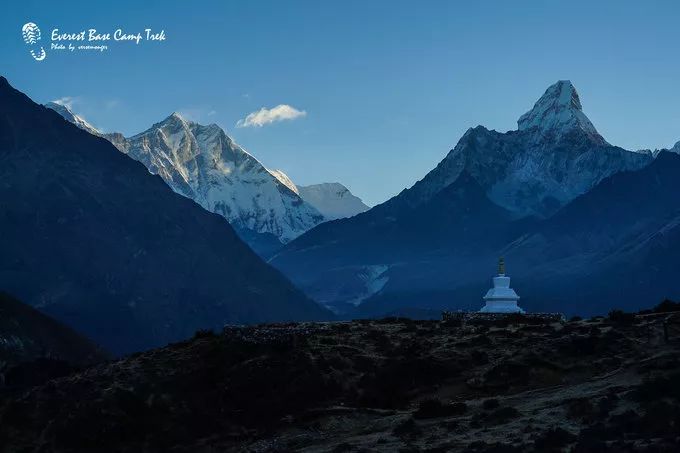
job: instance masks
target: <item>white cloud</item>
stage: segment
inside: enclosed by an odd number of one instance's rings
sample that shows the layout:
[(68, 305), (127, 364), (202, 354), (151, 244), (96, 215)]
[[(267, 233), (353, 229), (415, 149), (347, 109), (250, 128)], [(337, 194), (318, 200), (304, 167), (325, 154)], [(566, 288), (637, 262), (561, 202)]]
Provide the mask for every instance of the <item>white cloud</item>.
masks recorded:
[(242, 128), (245, 127), (259, 127), (276, 122), (287, 120), (294, 120), (294, 119), (306, 116), (306, 111), (301, 111), (289, 105), (281, 104), (270, 109), (264, 108), (264, 107), (257, 111), (249, 114), (243, 119), (241, 119), (236, 123), (236, 127)]

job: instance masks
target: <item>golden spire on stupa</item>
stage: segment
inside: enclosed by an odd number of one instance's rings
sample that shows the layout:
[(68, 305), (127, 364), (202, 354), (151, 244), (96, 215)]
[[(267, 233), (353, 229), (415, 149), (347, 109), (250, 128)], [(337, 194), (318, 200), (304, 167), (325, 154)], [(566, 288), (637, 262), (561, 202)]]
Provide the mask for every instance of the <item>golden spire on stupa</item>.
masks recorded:
[(498, 265), (498, 274), (501, 275), (505, 275), (505, 262), (503, 257), (502, 256), (499, 258)]

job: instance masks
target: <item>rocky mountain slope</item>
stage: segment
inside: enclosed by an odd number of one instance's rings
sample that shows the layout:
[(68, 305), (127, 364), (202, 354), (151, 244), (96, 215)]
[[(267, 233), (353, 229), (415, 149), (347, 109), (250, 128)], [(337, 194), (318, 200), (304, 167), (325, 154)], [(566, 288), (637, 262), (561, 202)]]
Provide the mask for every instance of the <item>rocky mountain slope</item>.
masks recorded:
[(44, 106), (55, 111), (60, 114), (63, 118), (82, 129), (94, 135), (103, 136), (101, 132), (80, 116), (74, 113), (68, 106), (55, 102), (47, 102)]
[[(352, 218), (320, 225), (294, 241), (270, 261), (310, 295), (338, 312), (354, 312), (349, 308), (372, 299), (374, 309), (363, 310), (364, 314), (386, 313), (400, 306), (431, 304), (436, 307), (478, 308), (478, 294), (484, 291), (498, 256), (508, 245), (573, 200), (587, 192), (609, 176), (623, 171), (641, 169), (654, 160), (651, 153), (631, 152), (608, 144), (584, 114), (576, 91), (569, 81), (560, 81), (549, 88), (532, 109), (518, 120), (518, 130), (501, 133), (480, 126), (469, 130), (439, 165), (413, 186), (388, 201)], [(490, 203), (504, 214), (486, 215)]]
[(318, 324), (306, 323), (226, 329), (218, 334), (204, 332), (193, 339), (103, 365), (47, 383), (0, 402), (0, 451), (89, 451), (105, 449), (120, 452), (302, 451), (306, 452), (403, 451), (539, 452), (552, 451), (672, 451), (680, 441), (677, 428), (680, 424), (680, 340), (677, 320), (672, 323), (668, 343), (664, 338), (664, 321), (678, 315), (659, 313), (635, 316), (616, 312), (609, 318), (546, 324), (519, 317), (463, 323), (394, 319)]
[(269, 172), (278, 180), (292, 191), (299, 195), (298, 187), (296, 185), (290, 178), (288, 175), (281, 170), (276, 170), (268, 169)]
[[(292, 319), (321, 319), (329, 314), (291, 285), (280, 273), (266, 265), (237, 236), (225, 218), (208, 212), (190, 200), (173, 192), (161, 178), (151, 175), (143, 165), (123, 155), (106, 140), (89, 134), (67, 122), (55, 112), (34, 103), (2, 78), (0, 82), (0, 219), (0, 288), (70, 326), (115, 353), (139, 350), (187, 337), (200, 328), (221, 326), (227, 323), (245, 323)], [(228, 143), (220, 131), (189, 125), (176, 118), (170, 118), (171, 123), (197, 131), (201, 139), (217, 148)], [(177, 148), (187, 151), (190, 143)]]

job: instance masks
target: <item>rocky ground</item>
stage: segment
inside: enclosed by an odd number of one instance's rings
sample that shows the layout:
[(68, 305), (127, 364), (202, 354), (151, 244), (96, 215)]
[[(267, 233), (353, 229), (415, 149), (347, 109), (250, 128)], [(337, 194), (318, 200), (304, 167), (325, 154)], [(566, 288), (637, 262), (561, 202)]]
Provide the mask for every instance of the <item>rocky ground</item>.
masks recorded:
[(680, 334), (671, 320), (664, 335), (664, 321), (678, 316), (671, 313), (624, 314), (614, 312), (610, 317), (543, 324), (520, 317), (491, 322), (417, 321), (394, 319), (332, 323), (305, 323), (225, 329), (224, 333), (200, 332), (191, 340), (128, 357), (47, 382), (26, 391), (4, 396), (0, 410), (0, 452), (42, 451), (207, 452), (230, 451), (328, 451), (442, 452), (447, 451), (677, 451), (680, 441)]

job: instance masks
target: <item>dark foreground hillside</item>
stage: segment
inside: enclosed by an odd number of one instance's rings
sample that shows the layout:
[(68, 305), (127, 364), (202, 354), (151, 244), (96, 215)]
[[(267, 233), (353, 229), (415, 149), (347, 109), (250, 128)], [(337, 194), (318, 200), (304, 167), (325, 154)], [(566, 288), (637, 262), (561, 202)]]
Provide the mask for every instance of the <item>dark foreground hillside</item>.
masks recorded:
[(664, 320), (678, 315), (663, 313), (634, 316), (620, 313), (608, 318), (548, 324), (530, 324), (522, 317), (504, 325), (458, 325), (436, 321), (383, 320), (340, 323), (305, 323), (227, 329), (219, 335), (204, 331), (191, 340), (105, 364), (48, 383), (6, 400), (0, 410), (0, 451), (177, 451), (206, 452), (229, 451), (560, 451), (675, 451), (680, 440), (680, 338), (671, 323), (668, 343), (664, 337)]

